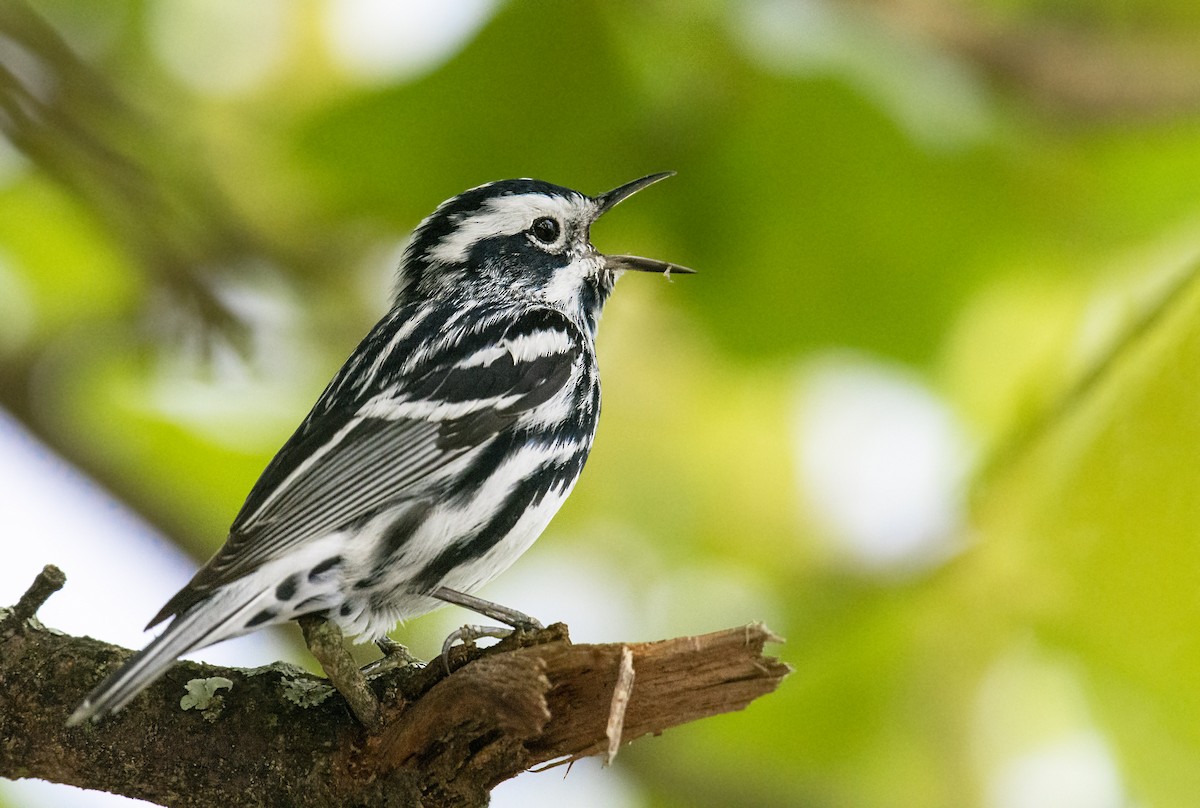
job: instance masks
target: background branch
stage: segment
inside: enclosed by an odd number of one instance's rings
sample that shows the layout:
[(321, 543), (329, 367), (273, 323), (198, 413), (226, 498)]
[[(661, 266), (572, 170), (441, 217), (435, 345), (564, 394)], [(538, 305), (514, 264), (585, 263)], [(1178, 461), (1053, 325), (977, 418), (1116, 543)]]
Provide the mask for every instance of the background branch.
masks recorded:
[[(283, 663), (247, 671), (182, 661), (119, 715), (97, 723), (68, 729), (64, 720), (91, 687), (132, 652), (99, 641), (57, 633), (13, 609), (0, 612), (0, 777), (36, 777), (177, 806), (258, 804), (484, 806), (491, 787), (533, 766), (606, 752), (613, 710), (624, 705), (622, 743), (698, 718), (738, 709), (776, 688), (790, 668), (761, 652), (766, 642), (779, 640), (760, 624), (654, 643), (574, 645), (561, 623), (530, 636), (514, 636), (489, 649), (453, 648), (447, 676), (443, 664), (388, 670), (370, 681), (384, 708), (379, 730), (368, 734), (324, 680)], [(621, 674), (623, 658), (631, 657), (637, 684)], [(197, 681), (227, 679), (207, 689)]]
[(847, 5), (872, 11), (888, 30), (908, 32), (935, 44), (939, 49), (952, 54), (1062, 120), (1086, 121), (1161, 118), (1168, 119), (1190, 116), (1200, 101), (1200, 62), (1193, 42), (1182, 36), (1133, 29), (1126, 25), (1109, 31), (1098, 25), (1053, 21), (1053, 15), (993, 14), (984, 6), (952, 0), (845, 0)]

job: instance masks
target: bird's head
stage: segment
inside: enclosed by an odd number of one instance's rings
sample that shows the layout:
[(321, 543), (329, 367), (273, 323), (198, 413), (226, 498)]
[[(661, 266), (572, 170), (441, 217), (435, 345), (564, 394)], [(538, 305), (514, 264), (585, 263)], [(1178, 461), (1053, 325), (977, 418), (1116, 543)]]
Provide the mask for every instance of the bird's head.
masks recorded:
[(418, 226), (404, 254), (396, 285), (395, 304), (421, 300), (525, 299), (554, 306), (592, 327), (618, 276), (626, 270), (671, 273), (692, 273), (685, 267), (630, 255), (602, 255), (590, 244), (590, 227), (598, 218), (628, 196), (672, 174), (667, 172), (647, 176), (593, 197), (570, 189), (533, 179), (502, 180), (473, 188), (444, 202)]

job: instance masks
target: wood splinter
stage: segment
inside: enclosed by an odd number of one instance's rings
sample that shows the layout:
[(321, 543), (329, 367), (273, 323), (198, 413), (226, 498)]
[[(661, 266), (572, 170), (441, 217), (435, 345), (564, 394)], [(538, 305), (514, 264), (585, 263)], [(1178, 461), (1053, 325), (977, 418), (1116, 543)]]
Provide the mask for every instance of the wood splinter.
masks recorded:
[(606, 730), (608, 745), (604, 761), (605, 765), (611, 765), (617, 754), (620, 746), (626, 710), (632, 693), (635, 674), (632, 650), (627, 646), (622, 646), (616, 683), (614, 687)]

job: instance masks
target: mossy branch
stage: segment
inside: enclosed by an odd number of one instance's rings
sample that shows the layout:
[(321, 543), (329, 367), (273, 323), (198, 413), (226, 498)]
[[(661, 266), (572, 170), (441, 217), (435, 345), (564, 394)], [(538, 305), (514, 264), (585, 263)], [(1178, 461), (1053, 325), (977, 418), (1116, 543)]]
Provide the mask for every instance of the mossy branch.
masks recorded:
[[(382, 713), (370, 732), (352, 716), (343, 698), (320, 679), (284, 663), (247, 671), (182, 661), (120, 714), (97, 723), (67, 729), (65, 719), (86, 693), (132, 652), (88, 638), (66, 636), (13, 609), (0, 611), (0, 776), (37, 778), (109, 791), (172, 806), (288, 804), (298, 806), (485, 806), (491, 787), (531, 767), (596, 754), (613, 755), (618, 745), (693, 720), (738, 709), (776, 688), (790, 669), (762, 652), (765, 643), (779, 640), (760, 624), (653, 643), (574, 645), (560, 623), (532, 635), (516, 635), (488, 649), (455, 647), (447, 664), (392, 668), (369, 680)], [(34, 602), (46, 589), (40, 575), (24, 604)]]

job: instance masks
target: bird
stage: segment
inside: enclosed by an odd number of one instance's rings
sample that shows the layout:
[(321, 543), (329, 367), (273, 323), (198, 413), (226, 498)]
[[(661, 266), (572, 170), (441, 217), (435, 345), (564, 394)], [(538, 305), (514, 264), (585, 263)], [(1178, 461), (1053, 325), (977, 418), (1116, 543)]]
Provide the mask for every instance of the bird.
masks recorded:
[(590, 227), (599, 217), (633, 194), (675, 173), (661, 171), (593, 196), (540, 180), (511, 178), (474, 187), (443, 202), (415, 228), (400, 260), (389, 309), (348, 358), (251, 489), (220, 549), (148, 624), (148, 630), (170, 619), (165, 630), (91, 691), (67, 721), (70, 726), (117, 712), (163, 674), (179, 656), (219, 641), (308, 616), (324, 617), (350, 637), (387, 643), (386, 634), (399, 623), (453, 602), (512, 626), (539, 625), (531, 617), (471, 595), (515, 562), (544, 530), (573, 488), (588, 457), (597, 428), (601, 399), (595, 342), (600, 315), (619, 277), (627, 271), (691, 274), (687, 267), (635, 255), (603, 255), (590, 244)]

